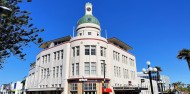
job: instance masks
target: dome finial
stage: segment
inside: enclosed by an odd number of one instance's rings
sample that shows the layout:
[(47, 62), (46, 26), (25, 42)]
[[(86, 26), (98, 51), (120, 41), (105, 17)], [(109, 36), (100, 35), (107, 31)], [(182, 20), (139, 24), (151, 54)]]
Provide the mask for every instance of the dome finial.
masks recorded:
[(86, 9), (85, 15), (92, 15), (92, 4), (88, 2), (87, 2), (85, 6), (85, 11)]

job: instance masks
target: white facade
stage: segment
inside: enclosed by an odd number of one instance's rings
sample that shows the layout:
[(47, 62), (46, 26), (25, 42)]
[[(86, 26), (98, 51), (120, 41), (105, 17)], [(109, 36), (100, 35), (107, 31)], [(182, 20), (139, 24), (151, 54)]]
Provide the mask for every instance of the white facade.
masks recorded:
[[(68, 36), (43, 43), (40, 47), (45, 49), (39, 53), (36, 57), (36, 62), (31, 65), (31, 70), (29, 71), (29, 75), (26, 80), (25, 88), (27, 89), (27, 93), (36, 92), (44, 92), (47, 94), (59, 93), (64, 94), (80, 94), (83, 92), (89, 94), (102, 94), (103, 90), (102, 89), (103, 82), (106, 88), (109, 88), (113, 91), (110, 94), (114, 92), (113, 87), (138, 86), (138, 81), (136, 73), (136, 61), (135, 56), (129, 53), (128, 50), (132, 49), (131, 47), (116, 38), (112, 38), (108, 39), (101, 37), (101, 29), (99, 21), (92, 15), (92, 5), (88, 2), (85, 7), (86, 11), (85, 15), (78, 21), (76, 31), (78, 36), (72, 37)], [(105, 64), (105, 80), (104, 77), (104, 62)], [(86, 82), (81, 82), (81, 79), (86, 79)]]
[[(151, 91), (151, 90), (150, 86), (151, 88), (150, 84), (150, 80), (145, 78), (138, 77), (138, 81), (140, 86), (143, 87), (148, 88), (148, 90), (142, 90), (140, 94), (152, 94)], [(157, 82), (154, 80), (152, 80), (152, 82), (153, 90), (154, 94), (159, 94), (158, 89)], [(144, 79), (144, 82), (141, 82), (141, 79)]]
[[(165, 91), (169, 89), (170, 87), (169, 88), (170, 82), (170, 78), (168, 76), (164, 75), (160, 75), (160, 77), (161, 81), (158, 81), (159, 87), (160, 92), (161, 92), (161, 88), (162, 86), (162, 90)], [(141, 78), (148, 79), (149, 79), (149, 78), (148, 74), (144, 74), (143, 72), (137, 72), (137, 76)], [(157, 79), (157, 75), (152, 75), (152, 81), (156, 81)], [(162, 84), (162, 85), (161, 86), (161, 84)]]
[(15, 82), (9, 84), (5, 84), (1, 85), (0, 94), (2, 93), (3, 94), (22, 94), (23, 90), (22, 92), (23, 84), (19, 81)]

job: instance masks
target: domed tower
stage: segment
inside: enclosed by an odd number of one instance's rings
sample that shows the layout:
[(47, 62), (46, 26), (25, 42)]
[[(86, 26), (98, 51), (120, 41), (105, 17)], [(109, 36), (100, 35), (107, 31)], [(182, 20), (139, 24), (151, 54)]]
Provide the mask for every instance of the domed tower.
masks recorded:
[(101, 32), (100, 23), (97, 18), (93, 16), (92, 11), (92, 4), (88, 2), (87, 4), (86, 2), (85, 9), (85, 15), (83, 17), (78, 20), (77, 24), (76, 33), (77, 31), (77, 36), (81, 36), (88, 37), (88, 36), (93, 37), (93, 36), (95, 37), (100, 36), (100, 30)]

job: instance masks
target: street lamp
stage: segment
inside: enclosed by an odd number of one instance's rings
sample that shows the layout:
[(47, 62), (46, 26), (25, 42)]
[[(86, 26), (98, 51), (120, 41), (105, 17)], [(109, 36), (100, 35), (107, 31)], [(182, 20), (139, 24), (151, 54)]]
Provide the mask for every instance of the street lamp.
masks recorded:
[(11, 9), (4, 6), (0, 6), (0, 16), (6, 16), (11, 14), (12, 10)]
[(105, 72), (106, 72), (105, 68), (106, 64), (105, 65), (105, 60), (100, 60), (103, 61), (103, 67), (104, 71), (103, 69), (104, 73), (104, 77), (103, 84), (103, 88), (107, 87), (105, 85)]
[(157, 68), (154, 68), (150, 67), (151, 62), (149, 61), (147, 61), (146, 64), (148, 65), (148, 69), (143, 68), (142, 70), (144, 74), (148, 74), (149, 76), (150, 83), (151, 89), (152, 94), (154, 94), (153, 90), (152, 79), (151, 74), (152, 72), (156, 72), (157, 70)]

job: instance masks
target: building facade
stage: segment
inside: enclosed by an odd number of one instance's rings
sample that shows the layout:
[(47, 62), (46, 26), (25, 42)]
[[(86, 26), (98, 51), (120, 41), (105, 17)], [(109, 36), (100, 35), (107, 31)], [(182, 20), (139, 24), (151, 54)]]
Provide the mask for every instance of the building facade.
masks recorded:
[[(128, 92), (127, 94), (133, 93), (134, 94), (141, 92), (138, 87), (138, 81), (136, 69), (136, 61), (135, 56), (128, 52), (133, 48), (128, 45), (117, 38), (111, 38), (107, 39), (101, 36), (101, 27), (100, 23), (97, 18), (93, 16), (92, 11), (92, 3), (86, 3), (85, 10), (85, 15), (77, 21), (77, 25), (76, 32), (76, 36), (72, 37), (68, 36), (49, 41), (44, 43), (40, 47), (44, 49), (36, 56), (36, 60), (31, 66), (28, 77), (26, 79), (25, 88), (27, 94), (115, 94), (122, 94), (123, 91)], [(126, 87), (126, 88), (130, 87), (132, 89), (128, 89), (122, 90), (117, 88), (121, 87)]]
[[(158, 90), (159, 92), (168, 90), (169, 88), (170, 90), (170, 84), (171, 86), (170, 82), (170, 78), (168, 76), (164, 75), (160, 75), (160, 80), (162, 80), (157, 82), (158, 84)], [(148, 74), (144, 74), (143, 72), (138, 72), (137, 75), (138, 77), (146, 79), (150, 79), (149, 78)], [(152, 75), (152, 79), (153, 81), (157, 81), (157, 75)]]
[(15, 81), (17, 82), (12, 82), (8, 84), (5, 84), (1, 85), (0, 92), (0, 94), (23, 94), (22, 88), (23, 86), (24, 85), (20, 82), (22, 81)]
[[(145, 90), (141, 90), (140, 94), (152, 94), (151, 91), (151, 90), (150, 86), (151, 88), (150, 84), (150, 80), (146, 78), (144, 78), (138, 77), (138, 79), (140, 87), (149, 88)], [(153, 90), (154, 94), (159, 94), (158, 90), (158, 86), (156, 81), (154, 80), (152, 80), (152, 82)]]

